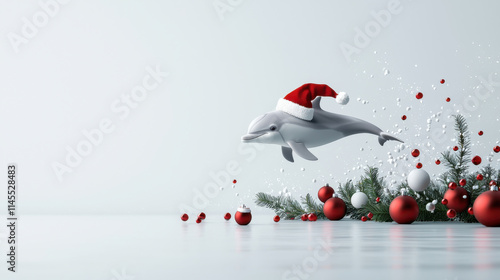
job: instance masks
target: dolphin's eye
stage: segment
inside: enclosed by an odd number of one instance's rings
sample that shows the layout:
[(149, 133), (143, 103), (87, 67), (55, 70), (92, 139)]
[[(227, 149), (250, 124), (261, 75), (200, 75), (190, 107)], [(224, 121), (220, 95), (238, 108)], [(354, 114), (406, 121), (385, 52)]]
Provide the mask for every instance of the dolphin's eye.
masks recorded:
[(269, 129), (272, 131), (276, 130), (277, 127), (275, 125), (271, 125)]

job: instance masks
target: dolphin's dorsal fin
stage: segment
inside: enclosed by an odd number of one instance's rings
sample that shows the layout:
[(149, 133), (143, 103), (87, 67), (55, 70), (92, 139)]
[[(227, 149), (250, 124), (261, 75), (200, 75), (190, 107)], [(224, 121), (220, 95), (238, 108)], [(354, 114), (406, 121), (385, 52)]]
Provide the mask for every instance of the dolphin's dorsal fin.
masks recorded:
[(303, 143), (299, 143), (292, 141), (288, 141), (287, 143), (293, 151), (294, 152), (301, 157), (305, 159), (313, 161), (317, 160), (317, 156), (316, 158), (307, 148)]
[(316, 97), (313, 101), (312, 104), (313, 109), (320, 110), (322, 110), (320, 106), (321, 96)]

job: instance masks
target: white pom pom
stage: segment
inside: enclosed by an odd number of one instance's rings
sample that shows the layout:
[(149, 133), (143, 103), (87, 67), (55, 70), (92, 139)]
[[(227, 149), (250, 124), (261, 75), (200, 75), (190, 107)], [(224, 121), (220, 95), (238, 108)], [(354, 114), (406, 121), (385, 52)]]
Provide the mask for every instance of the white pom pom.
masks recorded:
[(347, 93), (343, 92), (339, 92), (336, 97), (336, 102), (342, 105), (346, 105), (349, 101), (349, 97)]

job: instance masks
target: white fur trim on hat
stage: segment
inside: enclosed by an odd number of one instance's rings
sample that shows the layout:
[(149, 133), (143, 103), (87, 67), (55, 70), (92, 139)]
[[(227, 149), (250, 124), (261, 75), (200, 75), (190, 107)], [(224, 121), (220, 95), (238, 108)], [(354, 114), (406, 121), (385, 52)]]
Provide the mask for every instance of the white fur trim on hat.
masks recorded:
[(314, 109), (305, 107), (291, 101), (284, 99), (279, 99), (277, 104), (276, 109), (287, 113), (298, 118), (309, 121), (313, 119), (314, 113)]
[(343, 92), (339, 92), (336, 97), (336, 102), (342, 105), (346, 105), (349, 101), (350, 99), (348, 95), (346, 94), (348, 93)]

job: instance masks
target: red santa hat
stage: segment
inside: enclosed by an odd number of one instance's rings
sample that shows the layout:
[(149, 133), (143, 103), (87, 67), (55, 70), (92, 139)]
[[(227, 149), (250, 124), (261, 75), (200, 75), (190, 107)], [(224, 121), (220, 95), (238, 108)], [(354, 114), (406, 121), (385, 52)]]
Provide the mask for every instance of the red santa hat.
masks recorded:
[(348, 104), (349, 98), (347, 94), (343, 92), (336, 92), (326, 84), (315, 84), (309, 83), (303, 85), (291, 92), (283, 98), (279, 100), (276, 109), (287, 113), (301, 119), (309, 121), (313, 119), (314, 111), (312, 107), (312, 101), (318, 96), (327, 96), (335, 98), (337, 102), (343, 105)]

